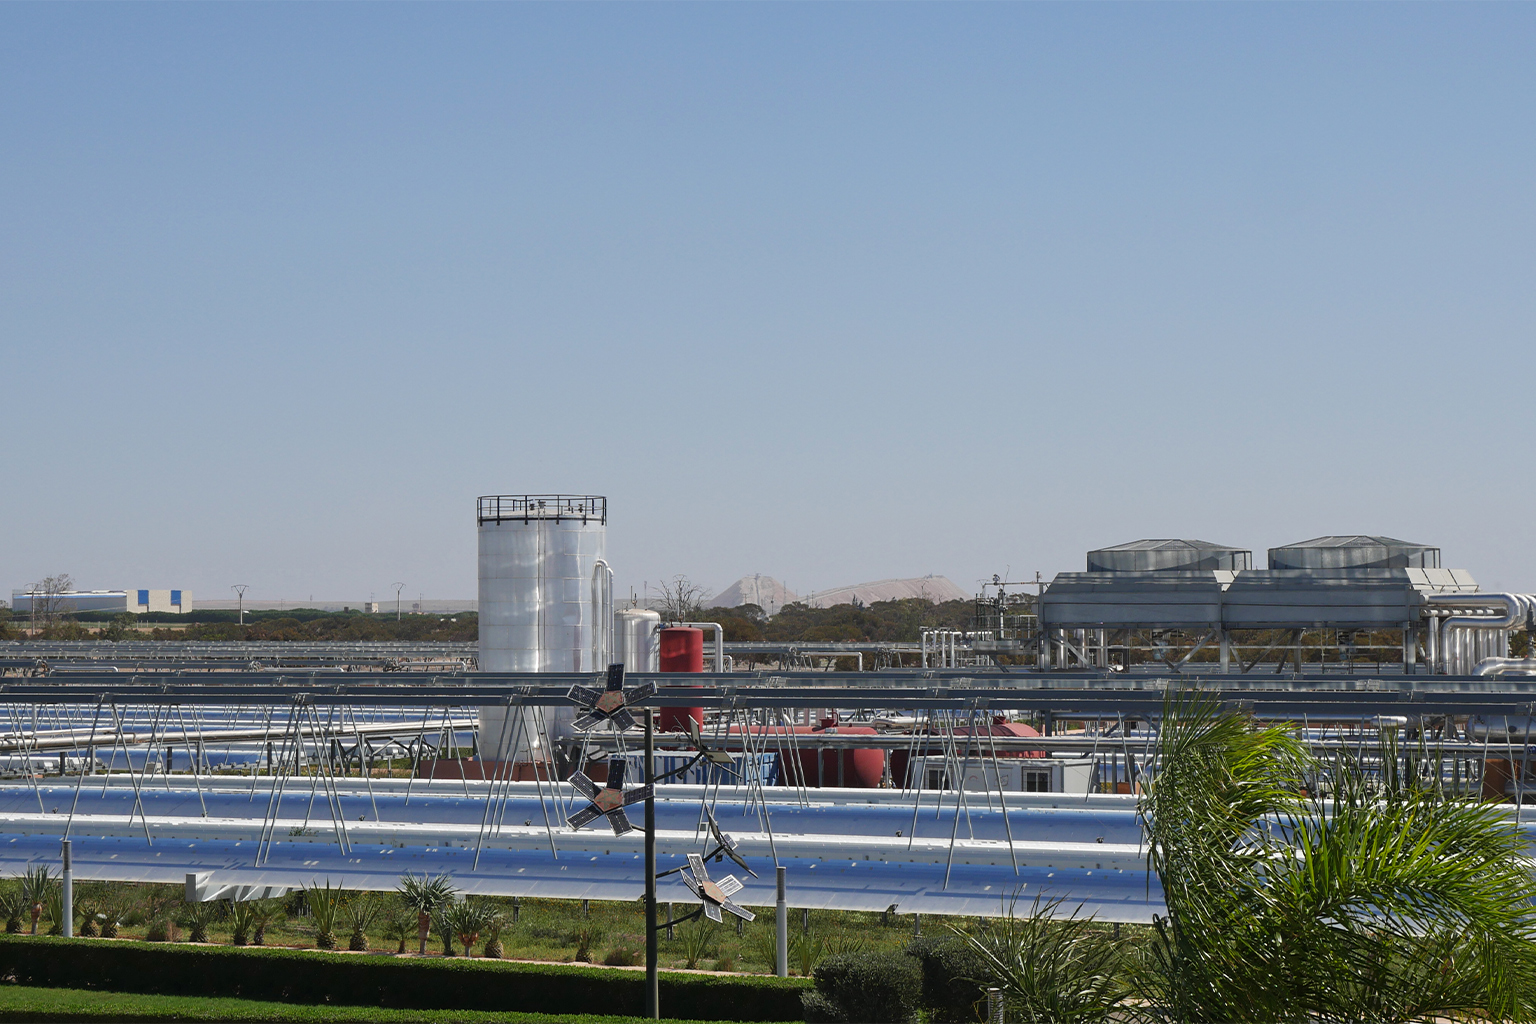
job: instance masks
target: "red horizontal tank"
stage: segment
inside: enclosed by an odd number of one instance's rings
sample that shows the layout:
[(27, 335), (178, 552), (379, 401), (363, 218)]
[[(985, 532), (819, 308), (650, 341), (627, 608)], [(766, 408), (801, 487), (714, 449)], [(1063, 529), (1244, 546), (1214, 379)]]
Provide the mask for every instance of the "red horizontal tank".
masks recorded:
[[(780, 784), (802, 784), (814, 787), (879, 788), (884, 776), (886, 751), (879, 748), (844, 750), (809, 750), (802, 748), (799, 757), (802, 779), (786, 779), (781, 767)], [(868, 726), (833, 726), (806, 730), (809, 734), (839, 735), (875, 735), (878, 731)]]
[[(877, 735), (877, 730), (867, 726), (754, 726), (750, 730), (763, 752), (775, 754), (779, 766), (778, 785), (785, 786), (868, 788), (879, 788), (885, 776), (886, 751), (879, 748), (844, 750), (813, 750), (803, 745), (799, 745), (799, 757), (789, 764), (798, 764), (798, 771), (786, 770), (783, 755), (789, 752), (790, 742), (787, 735), (806, 736), (819, 734), (840, 735)], [(740, 736), (744, 730), (740, 727), (731, 727), (729, 735)]]

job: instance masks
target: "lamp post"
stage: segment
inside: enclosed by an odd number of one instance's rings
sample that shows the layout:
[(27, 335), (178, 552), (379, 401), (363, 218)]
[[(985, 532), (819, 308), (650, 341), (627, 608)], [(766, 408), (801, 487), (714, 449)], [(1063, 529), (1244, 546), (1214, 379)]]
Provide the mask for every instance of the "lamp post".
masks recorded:
[(397, 582), (395, 585), (397, 589), (397, 622), (401, 621), (401, 592), (403, 589), (404, 583)]
[(243, 596), (249, 585), (240, 584), (242, 585), (234, 585), (230, 588), (236, 591), (238, 596), (239, 620), (239, 624), (243, 627)]

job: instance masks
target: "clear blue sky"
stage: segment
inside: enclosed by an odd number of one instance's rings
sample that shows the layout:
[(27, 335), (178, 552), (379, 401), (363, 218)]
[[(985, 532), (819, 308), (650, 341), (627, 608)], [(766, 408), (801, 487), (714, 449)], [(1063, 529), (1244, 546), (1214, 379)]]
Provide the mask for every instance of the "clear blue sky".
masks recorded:
[(1326, 533), (1382, 533), (1435, 544), (1487, 586), (1536, 589), (1532, 421), (1536, 287), (1536, 5), (125, 5), (5, 4), (0, 9), (0, 373), (6, 435), (0, 471), (0, 586), (67, 570), (84, 586), (182, 586), (214, 599), (247, 582), (255, 599), (408, 595), (473, 596), (476, 494), (556, 491), (608, 494), (619, 591), (681, 572), (712, 588), (757, 571), (804, 591), (880, 577), (944, 573), (967, 589), (990, 574), (1080, 569), (1085, 549), (1143, 537), (1194, 537), (1261, 549)]

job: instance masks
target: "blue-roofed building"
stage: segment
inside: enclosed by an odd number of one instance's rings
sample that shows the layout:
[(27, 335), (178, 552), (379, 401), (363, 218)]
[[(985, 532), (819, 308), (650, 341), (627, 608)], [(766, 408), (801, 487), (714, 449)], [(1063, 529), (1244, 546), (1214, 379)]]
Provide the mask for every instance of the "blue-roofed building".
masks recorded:
[(138, 613), (155, 612), (184, 613), (192, 611), (191, 591), (179, 589), (147, 589), (74, 591), (48, 595), (34, 592), (30, 589), (12, 589), (11, 607), (17, 613), (28, 613), (32, 611), (34, 598), (38, 601), (40, 610), (45, 607), (44, 602), (50, 602), (55, 611), (66, 614), (87, 611), (122, 611)]

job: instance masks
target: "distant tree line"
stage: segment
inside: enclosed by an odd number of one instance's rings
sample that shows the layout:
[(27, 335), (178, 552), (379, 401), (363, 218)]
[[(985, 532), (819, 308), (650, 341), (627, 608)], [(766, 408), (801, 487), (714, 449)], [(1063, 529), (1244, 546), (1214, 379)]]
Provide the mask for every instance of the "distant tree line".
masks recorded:
[(660, 585), (660, 601), (652, 604), (666, 622), (718, 622), (723, 628), (727, 642), (822, 642), (855, 641), (918, 642), (924, 629), (975, 629), (976, 605), (971, 599), (935, 603), (923, 598), (909, 598), (865, 604), (857, 601), (818, 609), (800, 601), (787, 604), (771, 617), (761, 606), (750, 603), (732, 607), (710, 606), (707, 599), (708, 592), (681, 574)]
[[(476, 641), (479, 617), (474, 612), (405, 615), (397, 621), (393, 614), (302, 609), (245, 611), (245, 625), (239, 625), (235, 611), (205, 610), (186, 614), (105, 612), (59, 613), (35, 629), (38, 640), (100, 640), (297, 641)], [(916, 642), (924, 629), (973, 629), (974, 603), (960, 600), (936, 604), (918, 597), (867, 604), (843, 604), (818, 609), (796, 601), (770, 617), (760, 606), (749, 604), (730, 608), (693, 606), (671, 620), (719, 622), (728, 641), (825, 642), (848, 641)], [(16, 640), (32, 634), (27, 617), (0, 607), (0, 640)]]
[(0, 607), (0, 641), (34, 637), (41, 640), (174, 640), (227, 642), (250, 641), (322, 642), (327, 641), (406, 641), (429, 642), (475, 641), (478, 636), (478, 615), (473, 612), (405, 615), (397, 621), (393, 613), (334, 612), (312, 609), (245, 611), (245, 625), (239, 625), (235, 611), (208, 610), (179, 615), (174, 613), (88, 612), (55, 615), (34, 629), (27, 616)]
[(231, 621), (195, 623), (183, 629), (156, 627), (150, 633), (150, 639), (220, 641), (360, 642), (366, 641), (457, 642), (478, 640), (478, 617), (476, 613), (434, 614), (413, 614), (396, 619), (393, 615), (353, 613), (319, 613), (300, 616), (299, 612), (269, 612), (256, 617), (247, 610), (245, 626)]
[(868, 604), (840, 604), (825, 608), (815, 608), (800, 602), (790, 603), (770, 617), (756, 604), (747, 604), (731, 608), (717, 607), (700, 609), (698, 621), (718, 622), (723, 626), (726, 641), (821, 642), (854, 641), (879, 642), (918, 642), (924, 629), (974, 629), (975, 607), (974, 601), (962, 600), (934, 603), (922, 598), (905, 598)]

